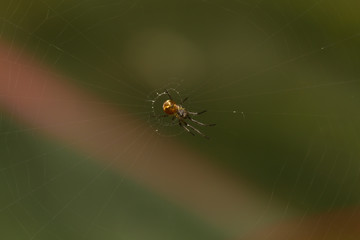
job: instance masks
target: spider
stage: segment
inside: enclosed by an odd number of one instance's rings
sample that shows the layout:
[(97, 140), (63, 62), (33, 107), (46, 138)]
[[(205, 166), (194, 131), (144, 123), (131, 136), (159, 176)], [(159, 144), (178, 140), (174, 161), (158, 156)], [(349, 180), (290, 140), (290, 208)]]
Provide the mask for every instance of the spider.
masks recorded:
[[(162, 108), (163, 106), (163, 111), (167, 114), (159, 116), (160, 117), (165, 117), (172, 116), (172, 120), (173, 120), (177, 119), (180, 127), (181, 126), (187, 132), (194, 136), (196, 135), (188, 128), (190, 128), (202, 136), (208, 139), (210, 138), (204, 134), (196, 128), (186, 122), (186, 120), (189, 120), (199, 125), (204, 126), (214, 126), (217, 124), (205, 124), (200, 122), (196, 120), (191, 117), (193, 115), (199, 115), (206, 112), (206, 110), (199, 112), (191, 112), (187, 110), (181, 105), (175, 103), (171, 96), (167, 90), (165, 90), (166, 95), (170, 98), (164, 102)], [(185, 99), (181, 101), (182, 105), (188, 98), (187, 96)]]

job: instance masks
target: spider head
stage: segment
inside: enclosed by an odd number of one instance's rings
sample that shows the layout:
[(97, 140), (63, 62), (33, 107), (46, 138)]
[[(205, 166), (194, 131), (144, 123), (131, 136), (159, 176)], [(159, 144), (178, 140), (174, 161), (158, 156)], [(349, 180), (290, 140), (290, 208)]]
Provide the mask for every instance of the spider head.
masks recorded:
[(178, 107), (174, 101), (172, 100), (166, 100), (163, 104), (163, 110), (166, 114), (171, 115), (175, 114), (177, 112), (178, 108)]

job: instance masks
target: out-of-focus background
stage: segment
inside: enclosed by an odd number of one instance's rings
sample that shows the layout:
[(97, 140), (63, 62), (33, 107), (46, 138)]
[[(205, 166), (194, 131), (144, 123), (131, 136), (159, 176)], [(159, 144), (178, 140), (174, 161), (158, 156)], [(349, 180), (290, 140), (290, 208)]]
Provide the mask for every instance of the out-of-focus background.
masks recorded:
[[(4, 0), (0, 5), (0, 239), (198, 239), (359, 239), (360, 169), (360, 34), (359, 1), (314, 0), (296, 1), (275, 0), (271, 1), (201, 0), (182, 1), (108, 0)], [(217, 123), (215, 127), (198, 127), (210, 140), (197, 136), (193, 137), (171, 121), (153, 116), (161, 113), (161, 104), (166, 99), (165, 88), (179, 102), (181, 98), (190, 97), (183, 105), (191, 111), (208, 110), (195, 119), (207, 123)]]

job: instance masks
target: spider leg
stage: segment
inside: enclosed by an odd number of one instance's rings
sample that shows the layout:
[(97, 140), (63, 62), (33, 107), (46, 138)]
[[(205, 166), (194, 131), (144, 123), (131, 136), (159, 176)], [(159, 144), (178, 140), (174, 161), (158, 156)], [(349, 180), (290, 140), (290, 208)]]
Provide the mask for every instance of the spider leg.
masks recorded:
[(173, 100), (167, 89), (165, 89), (165, 92), (168, 96), (170, 100)]
[(198, 121), (189, 117), (188, 118), (188, 119), (195, 123), (196, 123), (202, 126), (214, 126), (217, 124), (205, 124)]
[(194, 136), (196, 135), (188, 129), (185, 125), (183, 125), (181, 121), (179, 121), (179, 125), (184, 128), (187, 132)]
[(189, 114), (192, 115), (199, 115), (203, 113), (207, 112), (207, 110), (202, 110), (204, 111), (196, 112), (192, 112), (188, 111)]
[(189, 97), (185, 97), (187, 98), (185, 98), (181, 101), (182, 105)]
[(191, 125), (184, 121), (183, 122), (186, 126), (191, 128), (191, 129), (195, 131), (199, 134), (207, 139), (209, 139), (209, 137), (204, 134), (200, 131)]

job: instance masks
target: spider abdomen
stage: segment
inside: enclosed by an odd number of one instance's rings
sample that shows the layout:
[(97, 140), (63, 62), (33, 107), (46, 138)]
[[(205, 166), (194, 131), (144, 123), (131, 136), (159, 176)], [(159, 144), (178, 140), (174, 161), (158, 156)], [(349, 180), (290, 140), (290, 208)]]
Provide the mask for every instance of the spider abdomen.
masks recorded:
[(163, 110), (166, 114), (171, 115), (173, 115), (178, 112), (178, 107), (175, 103), (175, 102), (171, 100), (168, 100), (164, 102), (163, 106)]

